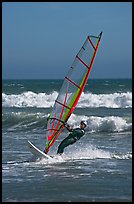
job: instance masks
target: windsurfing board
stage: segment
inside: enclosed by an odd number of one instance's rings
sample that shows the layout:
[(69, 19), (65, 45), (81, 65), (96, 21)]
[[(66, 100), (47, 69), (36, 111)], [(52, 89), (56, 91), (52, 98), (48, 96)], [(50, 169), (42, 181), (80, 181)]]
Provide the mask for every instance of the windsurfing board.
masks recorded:
[(30, 150), (33, 155), (39, 158), (41, 158), (54, 159), (52, 157), (46, 154), (39, 149), (28, 140), (27, 141), (27, 146), (28, 146)]

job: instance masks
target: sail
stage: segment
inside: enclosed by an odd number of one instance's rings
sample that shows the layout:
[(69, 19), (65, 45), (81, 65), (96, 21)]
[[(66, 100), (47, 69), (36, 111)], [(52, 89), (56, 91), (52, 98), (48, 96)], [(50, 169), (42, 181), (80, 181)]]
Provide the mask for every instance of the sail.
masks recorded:
[(61, 88), (57, 98), (55, 101), (54, 105), (49, 117), (47, 127), (48, 134), (47, 135), (46, 152), (47, 154), (49, 150), (61, 133), (64, 128), (64, 124), (68, 119), (75, 109), (82, 92), (83, 91), (89, 76), (99, 45), (100, 40), (101, 38), (102, 32), (97, 36), (87, 36), (86, 40), (78, 53), (75, 58), (69, 70), (67, 75), (64, 80)]

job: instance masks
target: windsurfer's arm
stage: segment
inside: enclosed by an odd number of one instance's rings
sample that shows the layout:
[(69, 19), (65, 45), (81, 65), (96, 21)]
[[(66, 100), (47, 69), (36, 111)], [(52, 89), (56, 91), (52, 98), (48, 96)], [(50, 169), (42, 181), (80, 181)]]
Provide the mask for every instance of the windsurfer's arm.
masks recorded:
[(70, 124), (69, 126), (66, 122), (64, 125), (69, 132), (70, 132), (74, 129), (70, 127)]

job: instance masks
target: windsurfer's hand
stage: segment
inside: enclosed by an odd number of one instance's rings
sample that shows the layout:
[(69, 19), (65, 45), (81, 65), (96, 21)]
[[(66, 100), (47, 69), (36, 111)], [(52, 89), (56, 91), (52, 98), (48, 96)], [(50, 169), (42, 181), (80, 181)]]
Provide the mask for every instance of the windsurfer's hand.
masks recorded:
[(70, 124), (69, 126), (67, 123), (66, 128), (70, 129)]
[(67, 128), (69, 126), (66, 121), (64, 124), (64, 126)]
[(71, 125), (68, 125), (66, 122), (64, 125), (70, 133), (72, 130), (73, 129), (69, 126)]

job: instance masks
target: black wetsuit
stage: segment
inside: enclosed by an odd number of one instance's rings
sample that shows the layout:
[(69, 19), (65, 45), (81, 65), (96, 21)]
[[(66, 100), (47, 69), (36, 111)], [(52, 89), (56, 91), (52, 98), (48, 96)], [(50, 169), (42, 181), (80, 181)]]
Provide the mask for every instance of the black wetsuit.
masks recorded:
[(72, 144), (73, 144), (78, 140), (85, 134), (85, 130), (80, 128), (75, 128), (77, 129), (69, 130), (70, 132), (69, 136), (64, 139), (60, 144), (58, 148), (57, 154), (62, 154), (64, 150), (64, 148)]

